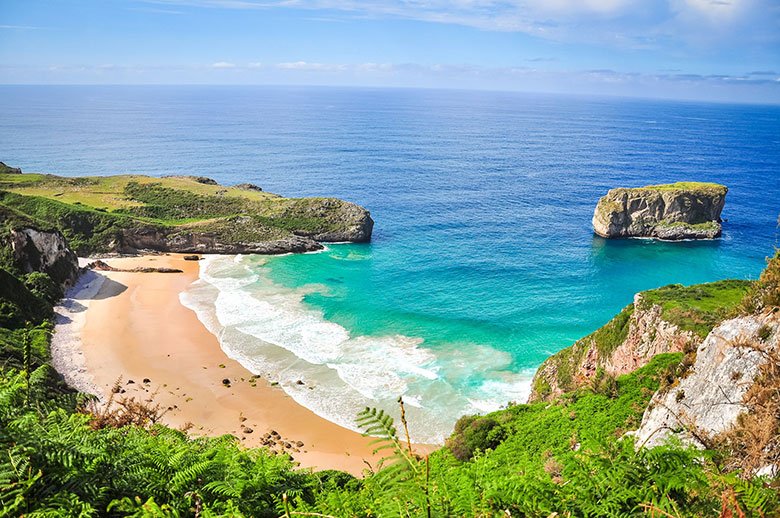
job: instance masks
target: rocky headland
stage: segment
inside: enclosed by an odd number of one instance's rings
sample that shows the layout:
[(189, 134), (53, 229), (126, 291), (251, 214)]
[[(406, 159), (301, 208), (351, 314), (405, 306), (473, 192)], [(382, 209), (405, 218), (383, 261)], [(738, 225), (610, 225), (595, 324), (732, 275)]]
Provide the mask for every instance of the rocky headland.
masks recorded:
[(598, 201), (592, 221), (595, 233), (606, 238), (655, 238), (665, 240), (704, 239), (712, 239), (721, 235), (721, 215), (728, 189), (724, 186), (712, 183), (690, 182), (679, 182), (672, 184), (656, 185), (637, 188), (620, 188), (612, 189)]
[(732, 452), (729, 462), (739, 469), (776, 476), (780, 471), (780, 430), (778, 426), (780, 383), (780, 253), (776, 253), (757, 282), (729, 280), (686, 287), (673, 285), (636, 294), (634, 302), (601, 328), (547, 359), (538, 370), (534, 378), (530, 402), (553, 403), (570, 397), (582, 389), (607, 394), (617, 390), (616, 378), (646, 366), (658, 355), (671, 352), (681, 357), (679, 364), (664, 374), (664, 381), (647, 406), (638, 429), (631, 432), (638, 447), (654, 447), (673, 439), (701, 448)]
[(238, 254), (242, 253), (273, 254), (309, 252), (323, 249), (322, 242), (366, 242), (371, 240), (373, 222), (369, 212), (356, 204), (333, 198), (285, 198), (265, 191), (254, 185), (221, 186), (214, 179), (198, 176), (177, 176), (161, 178), (134, 175), (70, 178), (39, 174), (23, 174), (7, 166), (0, 170), (0, 223), (14, 234), (14, 250), (41, 245), (50, 256), (54, 245), (43, 243), (40, 231), (61, 232), (75, 253), (81, 256), (118, 253), (131, 254), (146, 251), (160, 252)]

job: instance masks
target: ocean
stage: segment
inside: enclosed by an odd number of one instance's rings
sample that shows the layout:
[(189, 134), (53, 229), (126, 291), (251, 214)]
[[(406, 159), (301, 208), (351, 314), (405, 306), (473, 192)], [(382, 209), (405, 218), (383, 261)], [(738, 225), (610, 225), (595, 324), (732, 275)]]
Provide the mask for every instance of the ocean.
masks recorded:
[[(175, 87), (1, 86), (0, 91), (0, 160), (23, 169), (64, 175), (139, 174), (191, 174), (209, 176), (225, 184), (251, 182), (284, 196), (337, 196), (367, 207), (377, 223), (371, 244), (332, 244), (322, 253), (273, 257), (210, 257), (201, 263), (201, 278), (181, 298), (220, 339), (223, 349), (251, 370), (278, 384), (299, 402), (332, 421), (354, 428), (354, 414), (367, 405), (397, 413), (397, 397), (404, 396), (414, 440), (440, 443), (461, 415), (492, 410), (527, 397), (533, 372), (546, 357), (603, 325), (639, 291), (673, 283), (691, 284), (727, 278), (755, 279), (777, 244), (780, 201), (780, 107), (489, 92), (295, 87)], [(718, 182), (728, 186), (723, 238), (711, 241), (668, 243), (646, 240), (605, 240), (593, 235), (590, 222), (596, 201), (611, 188), (683, 180)]]

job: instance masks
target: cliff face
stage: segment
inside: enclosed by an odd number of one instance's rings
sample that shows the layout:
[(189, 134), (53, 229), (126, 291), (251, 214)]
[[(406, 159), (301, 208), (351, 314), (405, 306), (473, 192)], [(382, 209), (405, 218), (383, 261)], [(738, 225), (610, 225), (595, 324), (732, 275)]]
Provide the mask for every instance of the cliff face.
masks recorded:
[(746, 316), (725, 321), (713, 330), (697, 349), (695, 362), (686, 375), (668, 388), (655, 394), (643, 417), (641, 427), (634, 433), (638, 444), (650, 447), (663, 443), (673, 436), (697, 446), (703, 446), (715, 436), (731, 429), (737, 422), (739, 416), (748, 410), (743, 400), (758, 377), (762, 368), (780, 348), (780, 313), (767, 312), (763, 314)]
[(565, 393), (586, 385), (602, 370), (606, 375), (617, 376), (628, 373), (648, 364), (652, 357), (658, 354), (691, 350), (701, 342), (701, 338), (694, 332), (681, 329), (676, 325), (663, 319), (662, 306), (643, 304), (641, 292), (635, 296), (634, 302), (603, 327), (549, 358), (543, 363), (534, 376), (529, 402), (554, 399)]
[(312, 239), (298, 236), (294, 236), (271, 240), (229, 242), (217, 233), (192, 231), (168, 232), (164, 229), (156, 228), (135, 228), (122, 231), (120, 239), (112, 242), (109, 246), (109, 251), (123, 253), (136, 253), (141, 250), (151, 250), (163, 252), (188, 253), (235, 254), (251, 253), (273, 255), (288, 253), (300, 253), (321, 250), (324, 246)]
[(56, 282), (64, 287), (72, 286), (79, 274), (78, 260), (74, 252), (69, 248), (63, 235), (58, 231), (43, 231), (32, 228), (21, 228), (10, 231), (10, 244), (15, 264), (24, 272), (45, 272)]
[(531, 401), (554, 398), (587, 384), (601, 373), (616, 377), (644, 366), (658, 353), (693, 352), (712, 329), (724, 319), (743, 299), (754, 284), (748, 281), (726, 280), (692, 286), (670, 285), (636, 294), (633, 303), (597, 331), (547, 359), (536, 373), (532, 388)]
[(638, 188), (619, 188), (610, 190), (597, 204), (592, 221), (595, 232), (602, 237), (611, 238), (646, 237), (670, 240), (715, 238), (721, 234), (720, 216), (725, 203), (727, 188), (716, 184), (681, 183)]

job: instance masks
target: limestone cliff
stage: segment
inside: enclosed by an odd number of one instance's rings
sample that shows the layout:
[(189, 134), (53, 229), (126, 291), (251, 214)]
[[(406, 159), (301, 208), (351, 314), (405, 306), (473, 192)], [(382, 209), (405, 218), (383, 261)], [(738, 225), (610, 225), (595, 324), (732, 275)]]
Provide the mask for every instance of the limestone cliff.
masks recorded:
[(671, 285), (635, 294), (634, 302), (601, 328), (547, 359), (538, 370), (533, 381), (530, 401), (549, 400), (588, 384), (597, 376), (604, 374), (615, 377), (635, 370), (645, 365), (658, 353), (691, 352), (700, 344), (712, 327), (718, 324), (733, 307), (740, 302), (751, 285), (751, 282), (731, 280), (692, 286)]
[(634, 433), (638, 445), (653, 446), (674, 438), (698, 447), (718, 450), (723, 457), (723, 466), (727, 469), (738, 469), (747, 474), (767, 474), (774, 477), (780, 474), (780, 250), (770, 262), (757, 282), (753, 284), (734, 311), (735, 317), (722, 322), (713, 329), (695, 352), (695, 358), (687, 372), (654, 395), (644, 415), (639, 429)]
[(599, 200), (594, 212), (592, 223), (595, 233), (606, 238), (618, 238), (641, 237), (669, 240), (694, 239), (710, 239), (720, 236), (722, 228), (720, 216), (725, 203), (727, 187), (716, 184), (692, 182), (681, 182), (673, 184), (649, 186), (640, 188), (617, 188), (611, 190)]
[(702, 339), (691, 331), (684, 330), (662, 318), (662, 308), (658, 305), (644, 306), (641, 293), (635, 296), (634, 303), (630, 305), (603, 327), (549, 358), (540, 366), (534, 377), (529, 401), (552, 400), (564, 393), (574, 390), (589, 383), (600, 370), (609, 375), (616, 376), (630, 372), (645, 365), (658, 353), (679, 352), (694, 348)]
[(64, 287), (72, 286), (79, 274), (78, 261), (76, 255), (69, 247), (63, 235), (58, 231), (54, 230), (44, 231), (33, 228), (19, 228), (10, 230), (10, 243), (14, 261), (18, 268), (25, 272), (41, 272), (46, 273), (56, 282)]
[(772, 352), (780, 351), (780, 314), (772, 311), (757, 315), (749, 315), (725, 321), (714, 329), (697, 349), (695, 362), (686, 375), (665, 389), (656, 393), (643, 417), (641, 426), (634, 434), (639, 445), (652, 446), (660, 444), (675, 436), (686, 442), (701, 446), (709, 443), (711, 438), (732, 428), (737, 422), (738, 417), (748, 409), (742, 400), (757, 378), (763, 365), (770, 360)]
[(24, 273), (41, 272), (46, 273), (63, 288), (71, 287), (78, 275), (78, 260), (63, 234), (54, 228), (7, 207), (0, 205), (0, 267)]

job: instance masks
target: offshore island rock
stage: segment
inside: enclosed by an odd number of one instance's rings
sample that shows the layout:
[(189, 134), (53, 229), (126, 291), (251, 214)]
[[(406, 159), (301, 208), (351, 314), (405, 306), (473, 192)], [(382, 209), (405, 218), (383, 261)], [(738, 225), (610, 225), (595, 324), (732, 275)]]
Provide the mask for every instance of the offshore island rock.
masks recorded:
[(600, 199), (594, 212), (592, 223), (595, 233), (606, 238), (654, 238), (666, 240), (699, 239), (712, 239), (720, 236), (722, 228), (720, 215), (725, 203), (727, 187), (718, 184), (694, 182), (679, 182), (674, 184), (658, 185), (636, 188), (619, 188), (613, 189)]

